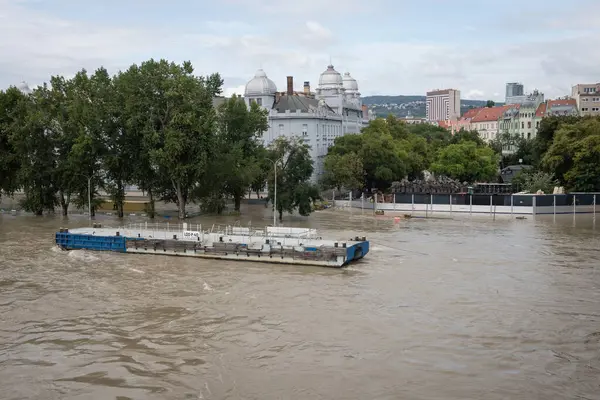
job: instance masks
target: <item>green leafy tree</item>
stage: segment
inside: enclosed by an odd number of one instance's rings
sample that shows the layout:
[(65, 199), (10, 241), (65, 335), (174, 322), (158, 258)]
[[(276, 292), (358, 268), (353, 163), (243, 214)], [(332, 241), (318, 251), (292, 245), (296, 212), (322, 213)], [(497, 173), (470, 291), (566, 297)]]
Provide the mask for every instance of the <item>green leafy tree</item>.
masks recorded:
[(26, 109), (18, 113), (23, 117), (18, 120), (13, 128), (12, 142), (20, 159), (20, 167), (18, 171), (18, 180), (24, 192), (25, 197), (21, 204), (24, 210), (32, 212), (36, 215), (42, 215), (44, 211), (53, 212), (56, 205), (56, 190), (53, 179), (53, 175), (56, 165), (56, 160), (51, 132), (47, 128), (51, 122), (45, 110), (46, 97), (44, 89), (36, 89), (28, 97), (26, 101), (19, 104)]
[(558, 181), (554, 179), (553, 175), (543, 171), (536, 171), (532, 169), (524, 169), (511, 180), (513, 187), (520, 191), (526, 191), (531, 193), (535, 193), (539, 190), (541, 190), (545, 193), (553, 193), (554, 187), (558, 185)]
[(234, 95), (220, 106), (218, 110), (218, 125), (217, 148), (219, 169), (220, 173), (218, 175), (222, 183), (225, 194), (234, 198), (234, 210), (239, 212), (242, 199), (254, 180), (261, 174), (259, 149), (261, 145), (258, 141), (260, 135), (268, 129), (267, 111), (253, 101), (249, 109), (243, 98)]
[(114, 80), (116, 95), (118, 96), (121, 109), (121, 122), (124, 134), (129, 144), (127, 158), (131, 175), (130, 179), (138, 188), (146, 193), (149, 199), (149, 206), (146, 210), (150, 218), (154, 218), (156, 214), (155, 208), (156, 194), (160, 191), (161, 181), (158, 165), (152, 156), (153, 152), (157, 150), (160, 142), (159, 132), (162, 126), (162, 118), (165, 105), (160, 103), (160, 96), (165, 96), (164, 89), (156, 88), (157, 84), (153, 81), (158, 72), (158, 63), (150, 61), (139, 66), (134, 64), (125, 71), (118, 73)]
[[(91, 198), (91, 215), (94, 216), (97, 208), (102, 202), (98, 195), (98, 188), (104, 185), (104, 176), (103, 161), (106, 149), (103, 115), (107, 75), (106, 70), (100, 69), (90, 76), (85, 69), (80, 71), (71, 79), (73, 95), (69, 110), (70, 116), (73, 120), (75, 137), (71, 151), (72, 166), (79, 172), (72, 177), (76, 189), (77, 196), (74, 202), (78, 207), (86, 207)], [(89, 194), (88, 186), (91, 186)]]
[(193, 67), (189, 61), (179, 65), (163, 60), (157, 61), (151, 60), (141, 64), (139, 75), (142, 95), (151, 118), (143, 128), (144, 147), (149, 150), (150, 158), (146, 166), (151, 166), (145, 174), (136, 174), (138, 179), (143, 180), (145, 176), (152, 173), (156, 174), (156, 189), (163, 199), (177, 204), (179, 218), (186, 218), (185, 206), (193, 201), (199, 185), (206, 177), (215, 143), (216, 114), (211, 101), (221, 88), (222, 81), (217, 74), (206, 77), (193, 76)]
[(270, 162), (266, 159), (268, 156), (268, 150), (262, 146), (258, 146), (256, 157), (257, 160), (258, 168), (251, 184), (251, 190), (256, 193), (258, 199), (260, 196), (260, 192), (265, 189), (267, 180), (269, 176), (272, 166)]
[(584, 118), (572, 124), (562, 124), (555, 133), (552, 143), (542, 160), (542, 167), (547, 171), (554, 171), (559, 181), (570, 190), (592, 192), (600, 190), (600, 118)]
[(342, 187), (348, 189), (361, 189), (364, 184), (363, 168), (362, 159), (355, 153), (351, 152), (343, 155), (333, 154), (325, 158), (324, 167), (324, 175), (322, 179), (323, 186), (330, 188), (338, 188), (340, 191)]
[(417, 136), (425, 139), (432, 152), (436, 152), (440, 148), (446, 146), (452, 139), (452, 135), (447, 129), (435, 125), (427, 124), (413, 124), (408, 126), (409, 132)]
[(104, 175), (103, 187), (110, 196), (116, 209), (117, 216), (122, 219), (124, 215), (125, 187), (127, 183), (132, 181), (134, 169), (130, 164), (139, 144), (126, 128), (125, 121), (126, 115), (123, 111), (123, 105), (125, 101), (125, 93), (119, 91), (116, 82), (118, 78), (113, 79), (105, 69), (100, 69), (93, 75), (94, 91), (94, 119), (96, 123), (98, 144), (101, 151), (99, 155)]
[[(300, 215), (306, 216), (312, 212), (312, 206), (315, 201), (320, 199), (318, 187), (309, 182), (313, 171), (313, 166), (309, 151), (309, 146), (301, 141), (293, 138), (279, 137), (273, 142), (269, 148), (270, 152), (269, 159), (277, 163), (277, 202), (274, 206), (279, 215), (279, 220), (282, 220), (284, 211), (291, 213), (296, 209)], [(274, 195), (274, 174), (269, 177), (269, 198), (273, 203)]]
[(546, 153), (552, 144), (556, 133), (561, 126), (565, 124), (573, 124), (580, 121), (583, 118), (579, 116), (549, 116), (542, 119), (541, 121), (535, 137), (532, 143), (532, 165), (538, 167), (542, 161)]
[(491, 108), (495, 106), (495, 102), (491, 100), (487, 100), (486, 105), (487, 108)]
[(78, 134), (78, 122), (74, 117), (72, 110), (74, 91), (73, 81), (60, 76), (53, 76), (50, 80), (50, 88), (45, 84), (39, 89), (46, 99), (44, 103), (44, 110), (48, 118), (47, 132), (51, 135), (55, 152), (55, 167), (53, 179), (57, 192), (58, 200), (63, 216), (67, 216), (72, 197), (77, 191), (77, 182), (81, 181), (76, 157), (71, 153)]
[(460, 143), (464, 141), (470, 141), (475, 143), (479, 146), (484, 146), (485, 144), (484, 140), (482, 139), (477, 131), (469, 131), (462, 129), (453, 135), (450, 141), (450, 144), (456, 144)]
[(444, 175), (457, 180), (470, 183), (490, 180), (497, 176), (498, 170), (498, 157), (492, 149), (488, 147), (478, 146), (475, 142), (469, 141), (464, 141), (457, 144), (452, 144), (441, 150), (431, 168), (433, 172)]
[(18, 189), (18, 173), (21, 163), (21, 159), (14, 144), (14, 135), (16, 130), (19, 126), (20, 122), (24, 120), (25, 106), (27, 100), (26, 96), (15, 87), (11, 87), (5, 91), (0, 91), (0, 199), (3, 193), (11, 195)]

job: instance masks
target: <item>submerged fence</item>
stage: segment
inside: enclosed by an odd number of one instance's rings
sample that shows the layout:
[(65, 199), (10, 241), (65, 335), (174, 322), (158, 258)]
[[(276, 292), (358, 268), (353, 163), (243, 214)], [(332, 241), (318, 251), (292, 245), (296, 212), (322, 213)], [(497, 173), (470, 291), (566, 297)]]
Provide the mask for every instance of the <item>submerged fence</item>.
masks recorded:
[(335, 199), (335, 206), (377, 210), (402, 212), (447, 213), (486, 214), (546, 215), (573, 214), (594, 214), (600, 210), (596, 203), (600, 200), (600, 193), (579, 193), (538, 195), (534, 194), (494, 194), (490, 195), (476, 194), (397, 194), (386, 195), (363, 195), (357, 199), (352, 198), (350, 193), (346, 199)]

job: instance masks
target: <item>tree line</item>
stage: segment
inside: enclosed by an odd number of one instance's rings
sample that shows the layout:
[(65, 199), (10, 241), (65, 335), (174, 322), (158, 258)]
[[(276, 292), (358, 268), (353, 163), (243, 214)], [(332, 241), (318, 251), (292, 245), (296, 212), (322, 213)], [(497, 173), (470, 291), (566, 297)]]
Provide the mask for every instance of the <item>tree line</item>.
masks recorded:
[(563, 186), (567, 191), (578, 192), (600, 192), (600, 117), (586, 116), (551, 116), (543, 118), (535, 138), (528, 139), (503, 133), (491, 145), (497, 150), (510, 145), (514, 149), (514, 153), (504, 157), (503, 162), (507, 164), (517, 164), (520, 160), (524, 164), (531, 165), (530, 169), (523, 171), (522, 175), (517, 177), (517, 182), (529, 191), (533, 192), (540, 189), (547, 193), (552, 191), (554, 186)]
[(87, 206), (89, 195), (92, 216), (101, 202), (99, 190), (106, 191), (115, 205), (119, 217), (123, 217), (126, 185), (135, 185), (149, 196), (148, 216), (155, 217), (155, 201), (173, 202), (177, 205), (179, 218), (186, 218), (186, 204), (199, 203), (203, 210), (220, 213), (224, 210), (227, 200), (232, 198), (236, 212), (240, 210), (241, 200), (249, 190), (261, 192), (269, 182), (269, 201), (273, 198), (273, 162), (278, 161), (277, 181), (278, 187), (276, 208), (281, 219), (283, 212), (297, 210), (304, 215), (310, 214), (312, 202), (318, 198), (318, 190), (308, 182), (313, 170), (307, 145), (299, 140), (280, 138), (266, 149), (259, 138), (268, 128), (267, 111), (254, 103), (248, 108), (241, 97), (233, 96), (215, 108), (214, 99), (221, 94), (223, 81), (218, 73), (207, 76), (196, 76), (191, 62), (177, 63), (152, 59), (111, 76), (103, 67), (90, 74), (84, 69), (71, 78), (52, 76), (49, 82), (25, 94), (13, 86), (0, 93), (0, 195), (11, 195), (20, 190), (24, 192), (23, 208), (38, 215), (60, 208), (66, 216), (71, 204), (81, 207)]
[(361, 135), (347, 135), (336, 139), (324, 161), (324, 174), (322, 182), (325, 186), (350, 189), (371, 189), (388, 190), (394, 181), (421, 179), (424, 169), (464, 182), (485, 181), (495, 178), (500, 157), (491, 147), (485, 144), (475, 131), (460, 131), (453, 135), (445, 128), (427, 124), (407, 124), (391, 115), (386, 118), (378, 118), (363, 129)]
[(427, 124), (408, 125), (393, 116), (374, 120), (362, 131), (362, 135), (348, 135), (336, 139), (324, 161), (324, 174), (322, 182), (325, 186), (349, 189), (370, 189), (389, 190), (393, 182), (405, 179), (413, 180), (421, 178), (422, 172), (426, 170), (466, 183), (487, 182), (502, 182), (500, 171), (505, 166), (522, 164), (532, 167), (524, 170), (513, 181), (522, 188), (534, 192), (540, 189), (547, 193), (552, 191), (554, 186), (561, 185), (571, 191), (600, 191), (600, 117), (552, 116), (542, 119), (536, 136), (532, 140), (502, 132), (491, 142), (485, 143), (475, 131), (460, 131), (452, 135), (447, 129)]

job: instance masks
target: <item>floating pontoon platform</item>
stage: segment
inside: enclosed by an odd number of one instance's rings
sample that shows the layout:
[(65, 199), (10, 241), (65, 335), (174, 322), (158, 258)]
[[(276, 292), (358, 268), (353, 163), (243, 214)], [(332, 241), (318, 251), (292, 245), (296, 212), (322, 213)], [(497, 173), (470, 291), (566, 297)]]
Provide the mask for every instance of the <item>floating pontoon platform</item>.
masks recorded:
[(314, 229), (283, 227), (267, 227), (263, 229), (255, 229), (237, 226), (215, 227), (205, 231), (198, 224), (195, 228), (184, 223), (180, 225), (172, 225), (136, 224), (121, 228), (110, 228), (95, 224), (90, 228), (62, 229), (55, 235), (56, 244), (64, 250), (74, 250), (79, 249), (128, 253), (164, 255), (218, 259), (322, 266), (339, 268), (364, 257), (369, 251), (369, 243), (364, 236), (345, 241), (325, 240), (318, 236), (318, 232)]

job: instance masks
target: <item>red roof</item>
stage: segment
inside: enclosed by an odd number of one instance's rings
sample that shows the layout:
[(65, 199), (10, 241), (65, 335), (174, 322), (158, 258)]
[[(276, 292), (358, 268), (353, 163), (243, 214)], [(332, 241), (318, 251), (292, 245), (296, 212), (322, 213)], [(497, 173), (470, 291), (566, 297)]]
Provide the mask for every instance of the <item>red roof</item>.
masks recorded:
[(537, 109), (535, 114), (537, 118), (538, 117), (544, 117), (546, 112), (546, 103), (540, 103), (540, 104)]
[(480, 109), (476, 116), (471, 119), (471, 122), (484, 122), (497, 121), (502, 115), (505, 111), (511, 108), (519, 108), (519, 105), (505, 105), (503, 106), (498, 106), (489, 108), (487, 107)]
[(551, 108), (555, 106), (575, 106), (576, 108), (576, 100), (574, 99), (562, 99), (558, 100), (549, 100), (548, 103), (548, 107)]
[(462, 119), (470, 119), (476, 116), (478, 113), (483, 108), (474, 108), (468, 110), (463, 114)]

